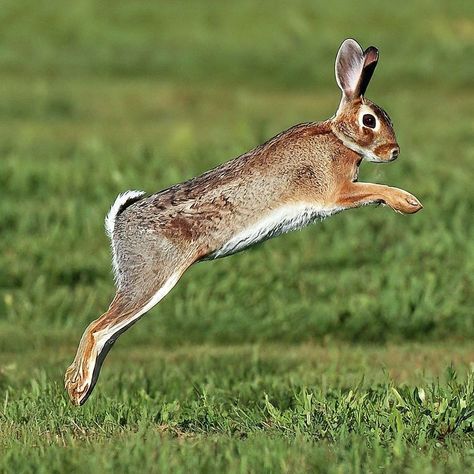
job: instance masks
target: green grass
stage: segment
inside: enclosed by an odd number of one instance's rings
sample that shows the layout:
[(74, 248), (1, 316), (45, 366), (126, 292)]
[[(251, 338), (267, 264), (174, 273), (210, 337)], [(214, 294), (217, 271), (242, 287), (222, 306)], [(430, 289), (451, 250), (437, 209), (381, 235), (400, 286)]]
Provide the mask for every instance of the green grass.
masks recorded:
[[(395, 472), (406, 468), (418, 472), (431, 472), (444, 469), (468, 470), (474, 463), (473, 417), (474, 407), (474, 381), (469, 364), (474, 358), (473, 348), (461, 347), (412, 345), (377, 347), (340, 344), (337, 348), (311, 344), (292, 346), (277, 345), (259, 346), (193, 346), (162, 351), (153, 346), (119, 348), (104, 371), (101, 388), (91, 401), (79, 410), (69, 405), (59, 384), (51, 382), (61, 376), (61, 367), (67, 360), (67, 346), (51, 350), (26, 349), (27, 357), (35, 362), (33, 373), (19, 366), (5, 366), (0, 382), (5, 391), (2, 413), (2, 446), (6, 454), (0, 461), (0, 468), (14, 472), (126, 471), (139, 469), (145, 472), (299, 472), (303, 471), (340, 472), (376, 472), (386, 467)], [(458, 366), (459, 374), (448, 365), (450, 360)]]
[[(80, 0), (66, 8), (60, 1), (2, 1), (0, 16), (0, 472), (126, 472), (466, 472), (474, 467), (472, 348), (474, 333), (474, 187), (472, 61), (474, 38), (474, 11), (469, 2), (422, 1), (399, 4), (297, 1), (293, 2), (95, 2)], [(62, 376), (85, 326), (105, 309), (113, 294), (109, 249), (102, 221), (116, 194), (128, 189), (155, 191), (191, 177), (249, 149), (294, 123), (325, 118), (333, 114), (340, 98), (333, 76), (333, 59), (341, 41), (349, 35), (381, 49), (381, 59), (367, 95), (390, 112), (402, 150), (399, 160), (387, 166), (363, 165), (360, 178), (405, 188), (420, 198), (426, 208), (415, 216), (398, 216), (386, 208), (366, 208), (344, 213), (307, 229), (275, 239), (237, 256), (194, 266), (164, 301), (119, 340), (106, 362), (97, 389), (84, 408), (71, 408), (62, 389)]]

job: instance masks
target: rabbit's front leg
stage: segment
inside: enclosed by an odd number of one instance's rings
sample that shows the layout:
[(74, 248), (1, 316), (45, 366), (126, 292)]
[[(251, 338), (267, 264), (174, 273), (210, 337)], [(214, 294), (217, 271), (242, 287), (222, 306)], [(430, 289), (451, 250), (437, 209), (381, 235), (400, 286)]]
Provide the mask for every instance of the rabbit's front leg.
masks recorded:
[(344, 208), (353, 208), (376, 203), (381, 203), (389, 206), (397, 212), (408, 214), (412, 214), (422, 209), (423, 207), (416, 197), (409, 193), (401, 189), (377, 184), (357, 182), (348, 183), (339, 193), (338, 204)]

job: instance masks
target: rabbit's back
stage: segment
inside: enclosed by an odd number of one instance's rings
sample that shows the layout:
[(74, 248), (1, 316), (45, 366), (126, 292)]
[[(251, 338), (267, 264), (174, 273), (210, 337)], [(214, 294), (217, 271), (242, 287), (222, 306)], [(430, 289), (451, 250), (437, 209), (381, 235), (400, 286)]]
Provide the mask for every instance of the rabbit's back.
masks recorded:
[[(299, 124), (280, 134), (253, 150), (190, 180), (138, 200), (122, 210), (116, 217), (115, 225), (119, 236), (132, 232), (157, 234), (183, 247), (190, 241), (195, 242), (202, 257), (215, 258), (240, 251), (255, 243), (308, 224), (316, 219), (336, 212), (335, 206), (327, 206), (325, 196), (332, 190), (334, 159), (338, 152), (338, 141), (324, 123)], [(319, 200), (321, 205), (314, 205)]]

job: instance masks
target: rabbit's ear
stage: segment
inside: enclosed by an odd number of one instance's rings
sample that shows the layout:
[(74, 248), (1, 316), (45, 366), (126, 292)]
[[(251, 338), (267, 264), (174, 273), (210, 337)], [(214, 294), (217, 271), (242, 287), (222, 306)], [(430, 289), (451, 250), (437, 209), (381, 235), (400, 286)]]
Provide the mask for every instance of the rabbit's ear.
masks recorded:
[(379, 54), (377, 48), (371, 46), (365, 50), (364, 55), (364, 62), (361, 76), (358, 88), (359, 88), (359, 95), (363, 95), (365, 92), (372, 76), (378, 61)]
[(360, 45), (354, 39), (346, 39), (341, 45), (336, 58), (335, 70), (337, 82), (346, 99), (353, 99), (359, 96), (359, 84), (360, 84), (365, 61), (364, 53)]

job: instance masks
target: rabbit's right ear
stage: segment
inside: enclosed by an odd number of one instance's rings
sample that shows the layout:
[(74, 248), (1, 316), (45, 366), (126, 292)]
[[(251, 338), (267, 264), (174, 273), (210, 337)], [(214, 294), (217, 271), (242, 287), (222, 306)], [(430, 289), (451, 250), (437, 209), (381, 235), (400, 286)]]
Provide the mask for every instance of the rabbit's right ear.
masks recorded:
[(340, 47), (336, 59), (335, 68), (336, 80), (345, 98), (350, 100), (360, 96), (360, 88), (359, 86), (364, 66), (364, 53), (360, 45), (354, 39), (346, 39)]

